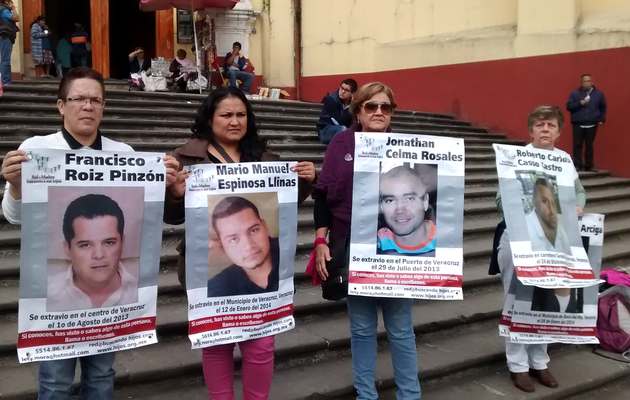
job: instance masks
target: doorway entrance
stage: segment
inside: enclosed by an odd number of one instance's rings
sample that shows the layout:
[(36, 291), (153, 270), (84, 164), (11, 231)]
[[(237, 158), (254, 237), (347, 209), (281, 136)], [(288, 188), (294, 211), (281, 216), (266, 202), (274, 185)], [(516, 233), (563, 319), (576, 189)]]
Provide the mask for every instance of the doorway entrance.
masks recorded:
[[(90, 0), (76, 0), (72, 2), (72, 6), (68, 6), (67, 1), (59, 0), (45, 0), (44, 7), (44, 13), (50, 32), (51, 43), (54, 51), (59, 40), (67, 34), (68, 39), (74, 30), (74, 23), (80, 23), (85, 29), (91, 39)], [(88, 65), (91, 65), (91, 60), (88, 56)]]
[(110, 27), (109, 31), (110, 47), (110, 73), (112, 78), (125, 79), (129, 77), (129, 69), (128, 54), (133, 51), (136, 47), (142, 47), (145, 51), (145, 57), (156, 58), (156, 17), (155, 12), (143, 12), (139, 10), (138, 1), (131, 1), (109, 0), (109, 11)]

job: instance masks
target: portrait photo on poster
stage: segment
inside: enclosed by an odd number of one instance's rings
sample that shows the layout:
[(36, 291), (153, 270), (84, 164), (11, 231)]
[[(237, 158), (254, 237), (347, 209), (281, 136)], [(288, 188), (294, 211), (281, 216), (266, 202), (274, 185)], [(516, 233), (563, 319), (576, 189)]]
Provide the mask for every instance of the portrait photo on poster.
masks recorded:
[(265, 293), (277, 291), (279, 286), (279, 221), (278, 223), (279, 204), (277, 192), (254, 193), (222, 195), (208, 195), (208, 264), (209, 268), (208, 279), (208, 297), (232, 296)]
[(583, 313), (584, 297), (583, 288), (564, 288), (548, 289), (537, 287), (533, 287), (533, 291), (531, 305), (531, 310), (534, 311), (563, 313)]
[(523, 209), (531, 246), (533, 251), (556, 251), (571, 255), (570, 242), (562, 223), (561, 213), (562, 212), (558, 195), (557, 177), (535, 171), (515, 171), (517, 179), (521, 183)]
[(98, 187), (52, 186), (48, 188), (48, 223), (49, 241), (47, 261), (47, 292), (46, 311), (54, 312), (107, 307), (136, 303), (138, 299), (138, 279), (144, 205), (144, 187)]
[(376, 243), (377, 247), (377, 254), (390, 255), (434, 257), (437, 244), (437, 198), (438, 190), (437, 179), (438, 173), (436, 164), (402, 163), (380, 162), (379, 178), (378, 222)]

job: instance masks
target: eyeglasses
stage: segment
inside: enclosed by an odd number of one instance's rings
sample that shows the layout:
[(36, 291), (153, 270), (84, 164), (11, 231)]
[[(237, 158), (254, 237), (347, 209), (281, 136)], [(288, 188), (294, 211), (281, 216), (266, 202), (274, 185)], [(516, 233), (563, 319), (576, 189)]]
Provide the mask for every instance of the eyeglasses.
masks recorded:
[(68, 97), (66, 98), (66, 102), (67, 102), (78, 105), (85, 105), (89, 103), (94, 107), (103, 107), (105, 102), (103, 98), (97, 97), (89, 97), (80, 96), (76, 97)]
[(375, 113), (379, 108), (383, 115), (391, 115), (393, 111), (393, 107), (391, 103), (384, 103), (368, 102), (363, 104), (363, 109), (364, 109), (366, 113), (371, 114)]

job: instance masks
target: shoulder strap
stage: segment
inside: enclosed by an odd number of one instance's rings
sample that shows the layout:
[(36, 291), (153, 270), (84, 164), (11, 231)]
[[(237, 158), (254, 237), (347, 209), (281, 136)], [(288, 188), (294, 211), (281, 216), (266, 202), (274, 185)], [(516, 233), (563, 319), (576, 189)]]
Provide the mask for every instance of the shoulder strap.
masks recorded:
[(212, 138), (211, 143), (213, 146), (217, 151), (224, 159), (227, 163), (235, 163), (235, 161), (230, 157), (225, 149), (217, 142), (213, 139)]

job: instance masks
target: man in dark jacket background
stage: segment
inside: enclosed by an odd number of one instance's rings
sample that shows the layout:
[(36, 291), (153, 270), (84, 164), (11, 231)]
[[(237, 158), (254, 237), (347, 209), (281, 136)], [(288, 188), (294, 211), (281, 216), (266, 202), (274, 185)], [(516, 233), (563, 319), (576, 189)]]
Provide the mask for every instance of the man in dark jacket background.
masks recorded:
[(349, 110), (352, 96), (357, 89), (357, 83), (354, 79), (346, 78), (340, 84), (338, 91), (331, 92), (322, 99), (323, 106), (317, 125), (318, 134), (320, 141), (324, 144), (329, 144), (334, 135), (348, 128), (352, 123), (352, 115)]
[[(567, 104), (567, 109), (571, 114), (571, 120), (573, 127), (573, 161), (577, 170), (592, 170), (594, 166), (593, 163), (593, 144), (598, 126), (604, 123), (606, 119), (606, 101), (603, 93), (595, 87), (590, 74), (583, 74), (581, 77), (581, 86), (570, 94)], [(584, 155), (583, 159), (583, 147), (585, 147)]]

